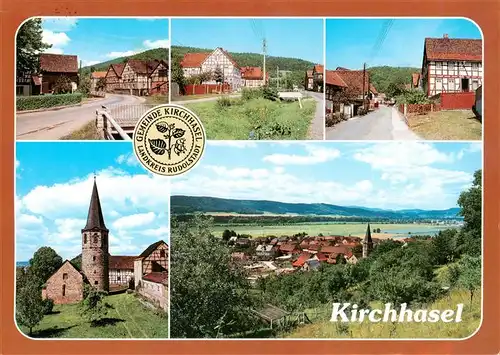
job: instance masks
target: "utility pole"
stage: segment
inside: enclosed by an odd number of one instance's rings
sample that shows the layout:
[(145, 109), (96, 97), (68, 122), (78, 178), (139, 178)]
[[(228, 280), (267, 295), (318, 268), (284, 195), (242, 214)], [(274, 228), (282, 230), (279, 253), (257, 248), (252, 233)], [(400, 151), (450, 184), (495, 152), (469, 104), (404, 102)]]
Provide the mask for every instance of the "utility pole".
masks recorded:
[(266, 85), (266, 48), (267, 50), (266, 44), (266, 40), (267, 39), (263, 38), (263, 77), (264, 85)]
[(277, 89), (279, 92), (279, 68), (277, 65)]

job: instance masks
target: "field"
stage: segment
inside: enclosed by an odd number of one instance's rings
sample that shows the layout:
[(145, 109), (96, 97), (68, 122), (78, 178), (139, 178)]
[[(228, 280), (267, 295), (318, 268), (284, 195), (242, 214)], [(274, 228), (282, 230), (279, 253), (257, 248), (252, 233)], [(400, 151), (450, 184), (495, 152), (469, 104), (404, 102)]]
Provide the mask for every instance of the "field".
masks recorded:
[[(455, 290), (450, 293), (450, 295), (442, 298), (425, 308), (430, 309), (437, 309), (441, 310), (452, 309), (456, 310), (458, 304), (462, 303), (464, 306), (462, 317), (462, 322), (457, 323), (453, 322), (449, 323), (440, 322), (434, 323), (416, 323), (412, 322), (396, 323), (387, 322), (375, 323), (370, 322), (354, 323), (336, 323), (324, 321), (303, 326), (296, 329), (288, 334), (283, 336), (287, 338), (441, 338), (453, 338), (458, 339), (467, 337), (473, 334), (479, 327), (481, 320), (481, 295), (478, 291), (470, 305), (470, 292)], [(371, 308), (383, 309), (383, 305), (372, 303)]]
[[(46, 315), (38, 326), (33, 329), (33, 337), (42, 338), (154, 338), (168, 338), (168, 320), (166, 314), (164, 316), (141, 304), (139, 300), (132, 294), (123, 293), (106, 297), (104, 300), (112, 306), (108, 313), (105, 326), (91, 327), (89, 322), (81, 317), (78, 304), (68, 305), (55, 305), (52, 314)], [(28, 330), (21, 327), (22, 331), (28, 335)]]
[(409, 128), (424, 139), (431, 140), (482, 140), (482, 125), (475, 117), (472, 111), (468, 110), (451, 110), (449, 111), (442, 111), (429, 113), (425, 115), (414, 116), (409, 118)]
[[(233, 230), (239, 234), (247, 234), (256, 237), (271, 235), (279, 236), (286, 235), (293, 235), (299, 233), (304, 232), (311, 236), (315, 236), (321, 233), (324, 235), (341, 235), (364, 236), (367, 227), (367, 223), (347, 223), (343, 224), (337, 223), (313, 223), (303, 224), (297, 223), (297, 224), (273, 226), (247, 225), (216, 225), (213, 232), (217, 235), (221, 234), (226, 229)], [(427, 224), (379, 224), (375, 223), (370, 225), (371, 229), (380, 228), (382, 233), (372, 233), (372, 237), (382, 239), (394, 237), (408, 237), (409, 233), (416, 234), (433, 234), (440, 229), (445, 229), (451, 227), (438, 226)]]
[(186, 107), (194, 111), (201, 119), (206, 131), (207, 139), (226, 140), (246, 140), (250, 138), (250, 133), (254, 132), (254, 139), (288, 139), (293, 140), (306, 139), (311, 122), (315, 113), (316, 101), (311, 99), (303, 100), (303, 109), (299, 108), (299, 102), (278, 102), (259, 98), (248, 100), (225, 98), (226, 106), (220, 106), (217, 100), (185, 104)]

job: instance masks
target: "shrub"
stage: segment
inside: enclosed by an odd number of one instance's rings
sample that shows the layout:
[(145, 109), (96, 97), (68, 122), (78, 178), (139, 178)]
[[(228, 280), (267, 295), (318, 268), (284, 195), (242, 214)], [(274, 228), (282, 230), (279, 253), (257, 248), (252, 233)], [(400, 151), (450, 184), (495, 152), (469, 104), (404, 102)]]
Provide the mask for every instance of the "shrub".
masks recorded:
[(252, 99), (260, 98), (264, 96), (264, 92), (263, 92), (262, 88), (257, 88), (251, 89), (245, 88), (242, 90), (242, 94), (241, 99), (244, 101), (248, 101)]
[(226, 96), (222, 96), (217, 99), (217, 103), (216, 104), (219, 109), (223, 109), (231, 106), (232, 104), (232, 102), (230, 98)]
[(19, 97), (16, 100), (16, 107), (17, 111), (33, 110), (45, 108), (49, 108), (70, 105), (81, 103), (82, 99), (82, 93), (75, 93), (73, 94), (46, 95)]
[(52, 313), (54, 305), (54, 303), (52, 299), (47, 299), (43, 300), (43, 313), (46, 315)]
[(276, 88), (272, 88), (268, 86), (267, 86), (262, 89), (263, 93), (263, 97), (268, 100), (274, 101), (278, 100), (279, 96), (278, 97), (278, 92)]

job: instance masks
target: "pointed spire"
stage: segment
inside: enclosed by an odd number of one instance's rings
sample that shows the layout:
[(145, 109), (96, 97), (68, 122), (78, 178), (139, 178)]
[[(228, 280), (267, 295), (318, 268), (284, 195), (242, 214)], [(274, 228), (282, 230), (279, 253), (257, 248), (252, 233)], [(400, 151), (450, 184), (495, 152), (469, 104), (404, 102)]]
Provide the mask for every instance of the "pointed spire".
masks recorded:
[(98, 191), (96, 181), (96, 176), (94, 172), (94, 182), (93, 187), (90, 204), (88, 212), (87, 222), (84, 230), (89, 230), (94, 228), (98, 228), (102, 230), (107, 230), (105, 225), (102, 211)]
[(371, 233), (370, 224), (368, 223), (366, 232), (364, 242), (367, 243), (372, 243)]

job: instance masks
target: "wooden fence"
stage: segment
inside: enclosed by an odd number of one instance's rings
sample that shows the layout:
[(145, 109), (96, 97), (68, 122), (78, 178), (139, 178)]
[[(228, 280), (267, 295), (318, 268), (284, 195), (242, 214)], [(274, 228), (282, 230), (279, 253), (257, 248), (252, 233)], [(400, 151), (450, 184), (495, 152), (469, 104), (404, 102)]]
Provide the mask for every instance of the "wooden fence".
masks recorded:
[(229, 84), (225, 83), (226, 84), (190, 84), (185, 86), (185, 95), (199, 95), (215, 93), (227, 93), (231, 92), (231, 88)]

